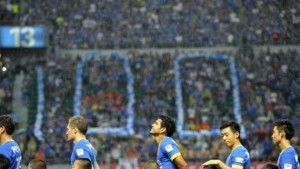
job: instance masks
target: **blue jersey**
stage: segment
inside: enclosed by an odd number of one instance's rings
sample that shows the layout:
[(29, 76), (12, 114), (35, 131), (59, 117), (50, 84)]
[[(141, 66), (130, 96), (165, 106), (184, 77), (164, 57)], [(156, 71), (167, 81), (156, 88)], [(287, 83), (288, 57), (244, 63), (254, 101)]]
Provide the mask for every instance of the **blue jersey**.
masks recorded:
[(279, 169), (299, 169), (298, 156), (295, 150), (291, 145), (290, 147), (288, 147), (281, 152), (279, 156), (277, 164)]
[(177, 167), (172, 161), (177, 157), (181, 155), (179, 148), (176, 142), (170, 137), (165, 137), (160, 143), (158, 147), (157, 156), (157, 161), (160, 167), (160, 169), (177, 169)]
[(15, 141), (11, 140), (13, 141), (8, 141), (0, 145), (0, 154), (2, 154), (8, 158), (10, 162), (10, 168), (8, 169), (21, 169), (21, 161), (22, 157), (21, 155), (21, 151), (18, 144)]
[(76, 159), (89, 159), (91, 162), (94, 169), (95, 169), (97, 164), (96, 159), (96, 152), (92, 145), (91, 144), (87, 139), (83, 139), (79, 141), (74, 145), (73, 151), (71, 157), (71, 165), (73, 165)]
[(238, 146), (238, 147), (231, 151), (231, 152), (227, 158), (226, 161), (226, 165), (232, 168), (243, 169), (250, 169), (251, 165), (250, 164), (250, 158), (249, 153), (245, 147), (243, 146)]

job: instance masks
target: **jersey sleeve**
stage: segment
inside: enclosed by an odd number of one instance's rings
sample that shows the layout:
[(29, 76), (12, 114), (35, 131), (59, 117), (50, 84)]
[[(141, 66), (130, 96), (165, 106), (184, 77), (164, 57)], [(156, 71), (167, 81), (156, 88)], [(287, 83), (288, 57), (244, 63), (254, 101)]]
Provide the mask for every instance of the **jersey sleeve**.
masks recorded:
[(163, 143), (161, 146), (161, 151), (168, 156), (168, 158), (172, 161), (177, 157), (181, 155), (180, 151), (179, 150), (179, 146), (178, 148), (177, 144), (173, 141), (168, 140), (164, 142)]
[(291, 153), (283, 153), (281, 157), (280, 158), (278, 166), (281, 169), (291, 169), (295, 168), (294, 165), (297, 165), (297, 161), (296, 163), (297, 159), (295, 158), (299, 158), (295, 155), (297, 154)]
[(79, 145), (74, 148), (74, 152), (76, 157), (76, 159), (81, 158), (87, 159), (91, 160), (90, 157), (89, 153), (84, 145)]
[(238, 149), (240, 150), (237, 150), (232, 154), (231, 159), (231, 165), (230, 167), (234, 169), (242, 169), (244, 168), (244, 164), (247, 162), (248, 156), (249, 158), (248, 152), (247, 152), (242, 149)]
[(8, 147), (4, 146), (0, 146), (0, 154), (2, 154), (9, 159), (10, 159), (11, 153), (10, 149)]

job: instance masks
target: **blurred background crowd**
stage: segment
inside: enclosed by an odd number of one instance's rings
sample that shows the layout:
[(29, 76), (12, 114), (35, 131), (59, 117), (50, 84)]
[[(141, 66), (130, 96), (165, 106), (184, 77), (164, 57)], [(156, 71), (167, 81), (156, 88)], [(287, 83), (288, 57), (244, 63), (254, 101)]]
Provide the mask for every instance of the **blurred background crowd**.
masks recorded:
[[(251, 45), (275, 45), (299, 44), (300, 4), (297, 0), (286, 1), (282, 0), (212, 0), (208, 1), (202, 0), (184, 2), (177, 0), (114, 0), (47, 1), (43, 0), (5, 0), (0, 2), (0, 25), (44, 25), (48, 30), (49, 44), (57, 49), (155, 48), (174, 47), (238, 46), (237, 52), (219, 51), (219, 53), (234, 57), (239, 83), (239, 93), (242, 118), (246, 133), (243, 142), (249, 150), (252, 161), (276, 161), (279, 152), (272, 144), (271, 133), (273, 119), (290, 118), (296, 129), (295, 137), (292, 143), (300, 151), (299, 129), (300, 125), (300, 54), (298, 50), (274, 50), (270, 49), (255, 51)], [(76, 83), (76, 68), (84, 56), (72, 54), (62, 56), (55, 50), (40, 57), (25, 53), (18, 53), (18, 57), (23, 55), (25, 59), (5, 58), (5, 62), (10, 68), (0, 75), (0, 113), (15, 113), (15, 107), (22, 107), (27, 111), (26, 130), (17, 132), (16, 138), (22, 148), (24, 164), (33, 158), (41, 158), (54, 163), (68, 163), (72, 149), (72, 143), (67, 142), (65, 136), (67, 120), (72, 116)], [(121, 158), (137, 158), (142, 162), (156, 158), (156, 146), (149, 134), (150, 126), (159, 114), (168, 114), (176, 119), (176, 99), (174, 65), (177, 53), (169, 52), (159, 53), (154, 50), (143, 52), (136, 50), (129, 50), (126, 54), (134, 79), (134, 135), (130, 137), (119, 137), (102, 134), (87, 135), (98, 152), (98, 160), (102, 166), (111, 163), (115, 163)], [(232, 97), (232, 83), (227, 62), (209, 58), (200, 57), (184, 59), (180, 63), (180, 73), (184, 113), (184, 130), (198, 131), (218, 128), (223, 120), (234, 119)], [(126, 127), (128, 97), (127, 86), (128, 81), (122, 59), (115, 57), (104, 57), (94, 58), (86, 62), (83, 68), (81, 106), (80, 113), (86, 117), (91, 127)], [(222, 142), (219, 136), (206, 136), (199, 138), (190, 138), (180, 139), (176, 133), (174, 137), (180, 145), (184, 157), (190, 162), (200, 162), (214, 158), (224, 159), (229, 152)], [(36, 66), (42, 66), (45, 99), (42, 123), (43, 140), (39, 140), (35, 135), (35, 123), (38, 110), (37, 106), (39, 94), (38, 90)], [(21, 101), (18, 106), (14, 105), (17, 101)]]
[(50, 39), (54, 41), (56, 45), (65, 48), (106, 48), (119, 47), (123, 48), (134, 47), (174, 47), (179, 45), (184, 46), (204, 46), (227, 45), (238, 45), (242, 39), (257, 44), (269, 44), (276, 43), (291, 44), (299, 43), (299, 35), (298, 33), (300, 21), (300, 6), (298, 0), (225, 0), (221, 1), (215, 0), (208, 1), (204, 0), (188, 1), (185, 2), (177, 0), (119, 0), (115, 1), (111, 0), (105, 0), (67, 1), (21, 0), (17, 1), (11, 0), (1, 1), (1, 24), (28, 25), (44, 25), (48, 27)]
[[(6, 103), (12, 103), (13, 81), (16, 76), (26, 79), (22, 86), (22, 102), (28, 109), (28, 128), (25, 134), (21, 134), (18, 138), (22, 148), (25, 161), (34, 157), (43, 158), (57, 162), (68, 161), (72, 148), (72, 143), (68, 143), (65, 138), (67, 119), (72, 116), (75, 84), (75, 68), (80, 59), (72, 56), (67, 59), (58, 57), (52, 58), (41, 63), (32, 64), (30, 60), (22, 65), (11, 64), (11, 68), (1, 77), (1, 105), (7, 109), (1, 109), (2, 113), (8, 112), (13, 113), (11, 104)], [(261, 51), (257, 54), (250, 54), (242, 59), (235, 55), (239, 82), (240, 99), (243, 124), (246, 130), (245, 144), (249, 148), (251, 157), (254, 161), (267, 160), (276, 160), (278, 152), (272, 144), (271, 136), (273, 119), (284, 118), (291, 119), (296, 129), (300, 126), (299, 75), (300, 70), (299, 53), (293, 50), (275, 52)], [(116, 162), (120, 157), (136, 157), (142, 161), (156, 157), (156, 146), (149, 134), (150, 126), (159, 114), (167, 114), (176, 118), (174, 71), (174, 56), (169, 53), (160, 54), (151, 52), (147, 53), (130, 52), (128, 55), (131, 69), (134, 76), (134, 91), (135, 95), (134, 114), (134, 135), (130, 138), (113, 136), (102, 134), (94, 134), (88, 136), (97, 149), (100, 163)], [(185, 118), (184, 123), (184, 130), (198, 131), (202, 130), (217, 129), (223, 120), (234, 119), (232, 98), (231, 81), (228, 71), (228, 63), (200, 57), (201, 58), (185, 59), (181, 64), (182, 93)], [(83, 88), (81, 114), (86, 117), (91, 127), (125, 127), (127, 118), (126, 107), (128, 102), (126, 86), (127, 81), (124, 68), (120, 59), (107, 57), (91, 60), (84, 65)], [(189, 161), (202, 161), (212, 158), (224, 159), (229, 151), (222, 143), (218, 136), (208, 136), (201, 138), (189, 138), (181, 139), (176, 135), (185, 158)], [(34, 124), (37, 112), (37, 75), (34, 69), (35, 65), (43, 65), (44, 76), (45, 106), (42, 128), (44, 140), (40, 141), (34, 135)], [(299, 149), (299, 132), (297, 129), (293, 143)]]

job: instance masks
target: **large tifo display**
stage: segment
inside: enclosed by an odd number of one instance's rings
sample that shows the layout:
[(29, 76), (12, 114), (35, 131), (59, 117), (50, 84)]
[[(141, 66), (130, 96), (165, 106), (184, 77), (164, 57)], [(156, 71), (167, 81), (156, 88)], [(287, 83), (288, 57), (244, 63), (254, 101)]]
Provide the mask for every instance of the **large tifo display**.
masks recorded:
[(94, 58), (109, 57), (116, 57), (121, 59), (123, 63), (122, 64), (123, 67), (126, 73), (127, 82), (127, 99), (128, 99), (126, 120), (127, 124), (126, 127), (113, 128), (109, 127), (95, 127), (89, 128), (89, 133), (106, 133), (111, 135), (126, 136), (130, 136), (134, 133), (133, 129), (133, 125), (134, 115), (133, 105), (135, 101), (134, 96), (133, 82), (134, 78), (132, 73), (131, 72), (128, 59), (129, 58), (124, 55), (119, 53), (111, 53), (113, 54), (106, 56), (95, 52), (90, 54), (86, 55), (82, 62), (77, 65), (76, 72), (76, 83), (75, 92), (73, 112), (75, 116), (80, 114), (81, 101), (82, 83), (82, 79), (83, 67), (86, 62)]
[[(207, 135), (219, 135), (219, 129), (215, 129), (196, 131), (187, 130), (183, 127), (185, 122), (184, 118), (186, 115), (184, 112), (182, 89), (183, 88), (182, 84), (181, 69), (183, 69), (182, 62), (191, 58), (199, 58), (203, 57), (210, 60), (225, 61), (229, 67), (228, 77), (230, 77), (232, 85), (232, 94), (233, 112), (235, 120), (239, 123), (242, 124), (242, 119), (240, 109), (239, 90), (237, 74), (235, 67), (235, 62), (233, 57), (228, 56), (221, 54), (217, 54), (205, 52), (193, 52), (191, 53), (182, 53), (177, 56), (174, 61), (174, 67), (173, 67), (175, 79), (174, 78), (176, 96), (177, 130), (181, 138), (192, 138), (190, 137), (198, 138)], [(133, 127), (134, 119), (134, 108), (135, 100), (134, 81), (135, 75), (131, 72), (129, 61), (127, 56), (120, 53), (112, 53), (109, 55), (105, 55), (95, 52), (85, 55), (82, 61), (78, 63), (75, 72), (76, 79), (74, 95), (73, 112), (74, 115), (80, 115), (83, 86), (83, 77), (84, 71), (83, 67), (89, 63), (87, 62), (98, 58), (116, 58), (120, 59), (122, 68), (123, 68), (126, 75), (127, 82), (126, 87), (127, 106), (126, 112), (123, 117), (126, 118), (126, 125), (122, 127), (90, 127), (88, 133), (105, 133), (110, 135), (123, 136), (130, 136), (135, 133)], [(44, 78), (43, 69), (37, 67), (36, 71), (38, 79), (38, 111), (35, 126), (35, 134), (39, 139), (43, 139), (41, 128), (43, 116), (45, 100), (44, 97)], [(241, 138), (245, 138), (245, 131), (243, 125), (241, 127)]]
[(46, 32), (44, 27), (40, 26), (33, 26), (35, 27), (27, 26), (1, 26), (0, 29), (0, 48), (42, 48), (46, 47)]
[[(232, 82), (232, 92), (233, 111), (235, 118), (236, 121), (241, 124), (242, 122), (241, 114), (240, 110), (239, 91), (237, 73), (236, 74), (235, 63), (234, 58), (226, 55), (206, 52), (185, 52), (187, 53), (182, 53), (177, 56), (175, 60), (174, 68), (175, 72), (176, 101), (177, 113), (177, 130), (181, 138), (189, 137), (195, 137), (195, 138), (204, 136), (205, 135), (219, 135), (219, 129), (215, 129), (204, 131), (197, 132), (193, 131), (189, 131), (183, 130), (184, 120), (184, 114), (182, 98), (182, 91), (180, 71), (181, 67), (180, 62), (186, 59), (191, 58), (198, 58), (202, 57), (210, 59), (218, 60), (222, 60), (228, 62), (230, 73), (229, 77), (230, 75)], [(241, 138), (245, 137), (245, 131), (243, 125), (241, 125)]]

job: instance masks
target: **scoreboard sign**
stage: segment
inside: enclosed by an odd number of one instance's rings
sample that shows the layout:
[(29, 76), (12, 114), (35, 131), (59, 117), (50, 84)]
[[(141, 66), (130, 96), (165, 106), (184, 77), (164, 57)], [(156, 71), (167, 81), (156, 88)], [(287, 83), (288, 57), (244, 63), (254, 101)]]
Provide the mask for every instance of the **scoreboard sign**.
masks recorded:
[(42, 48), (46, 47), (46, 37), (45, 28), (41, 26), (33, 26), (35, 27), (27, 26), (0, 26), (0, 48)]

